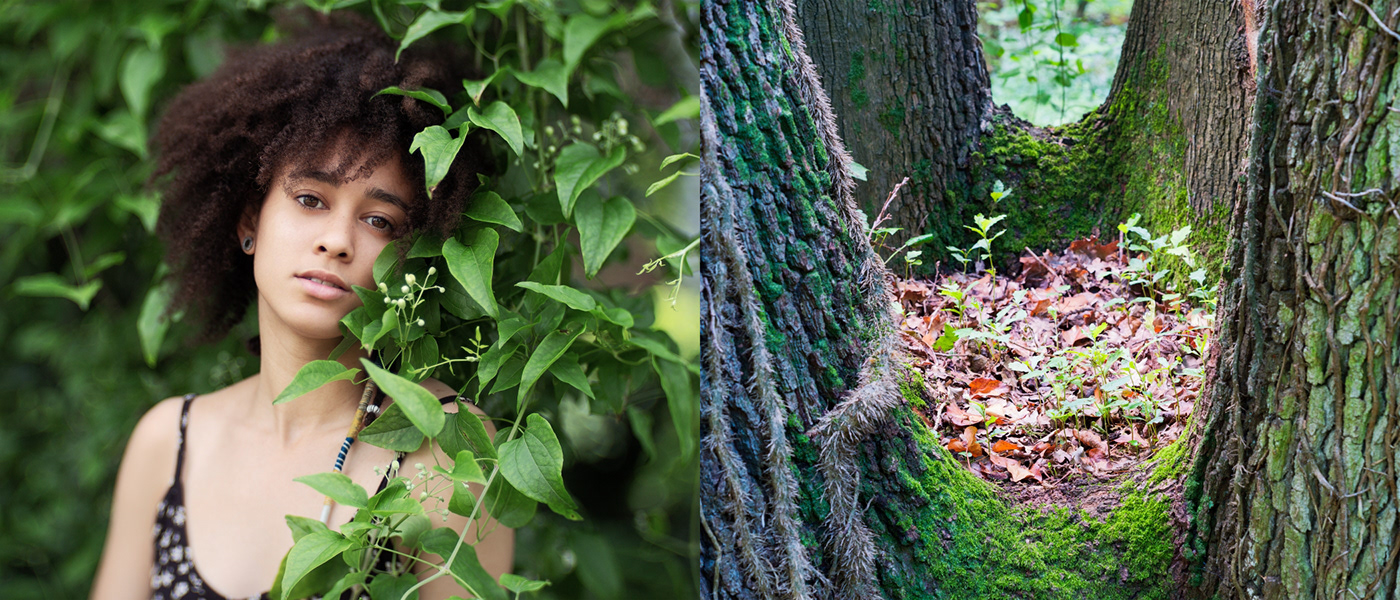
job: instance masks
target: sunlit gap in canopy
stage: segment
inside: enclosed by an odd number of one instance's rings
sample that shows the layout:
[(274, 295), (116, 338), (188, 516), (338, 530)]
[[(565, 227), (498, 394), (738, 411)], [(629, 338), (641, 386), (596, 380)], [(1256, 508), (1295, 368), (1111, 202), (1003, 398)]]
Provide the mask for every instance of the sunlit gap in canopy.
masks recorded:
[(1053, 126), (1078, 121), (1086, 113), (1101, 105), (1109, 93), (1125, 36), (1132, 0), (991, 0), (978, 2), (979, 18), (978, 31), (983, 43), (990, 76), (993, 102), (1009, 105), (1015, 115), (1039, 126)]

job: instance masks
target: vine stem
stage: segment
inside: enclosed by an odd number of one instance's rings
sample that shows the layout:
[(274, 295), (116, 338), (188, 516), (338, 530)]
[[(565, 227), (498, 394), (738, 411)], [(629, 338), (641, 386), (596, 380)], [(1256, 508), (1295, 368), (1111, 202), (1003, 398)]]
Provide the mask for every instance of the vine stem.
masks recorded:
[[(454, 562), (468, 534), (478, 515), (482, 514), (483, 504), (486, 496), (486, 492), (500, 473), (502, 468), (499, 461), (487, 480), (466, 523), (461, 532), (450, 556), (448, 556), (442, 565), (436, 565), (437, 571), (406, 590), (400, 600), (408, 600), (411, 594), (428, 583), (450, 572), (450, 567)], [(519, 430), (520, 424), (523, 419), (518, 414), (507, 435), (507, 442), (516, 438)]]

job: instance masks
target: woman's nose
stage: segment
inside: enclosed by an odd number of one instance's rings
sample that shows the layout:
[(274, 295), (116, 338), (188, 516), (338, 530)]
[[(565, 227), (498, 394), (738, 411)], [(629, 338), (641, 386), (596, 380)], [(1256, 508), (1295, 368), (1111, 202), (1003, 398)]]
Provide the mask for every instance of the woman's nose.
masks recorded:
[(345, 260), (352, 260), (354, 256), (353, 232), (354, 222), (353, 217), (337, 216), (326, 221), (326, 225), (317, 238), (317, 252), (330, 255)]

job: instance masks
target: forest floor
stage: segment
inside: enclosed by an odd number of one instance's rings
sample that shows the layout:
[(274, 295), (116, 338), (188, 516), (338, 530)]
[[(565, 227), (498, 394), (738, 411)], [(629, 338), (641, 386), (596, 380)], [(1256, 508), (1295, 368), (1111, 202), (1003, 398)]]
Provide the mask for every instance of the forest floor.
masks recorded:
[(1026, 254), (1019, 258), (1020, 272), (1013, 277), (987, 270), (943, 275), (931, 280), (895, 278), (892, 289), (904, 312), (899, 328), (904, 349), (914, 358), (903, 375), (906, 385), (922, 385), (924, 401), (914, 402), (916, 410), (944, 446), (975, 475), (997, 484), (1018, 503), (1110, 509), (1118, 503), (1111, 480), (1155, 477), (1139, 466), (1181, 437), (1196, 405), (1204, 376), (1204, 354), (1213, 331), (1213, 294), (1202, 270), (1186, 273), (1195, 265), (1186, 242), (1190, 229), (1155, 237), (1130, 222), (1119, 228), (1120, 237), (1104, 242), (1097, 239), (1077, 240), (1061, 253)]

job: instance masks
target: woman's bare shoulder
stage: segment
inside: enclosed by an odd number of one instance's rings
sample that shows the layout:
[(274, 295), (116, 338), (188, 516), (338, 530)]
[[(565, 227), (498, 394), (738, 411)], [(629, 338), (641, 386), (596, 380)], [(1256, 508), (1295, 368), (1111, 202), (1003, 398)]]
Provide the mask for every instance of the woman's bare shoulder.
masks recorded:
[(167, 456), (172, 470), (175, 462), (175, 453), (179, 435), (179, 424), (184, 397), (175, 396), (161, 401), (148, 410), (137, 423), (128, 442), (127, 454), (138, 458), (148, 464), (160, 464), (166, 461), (162, 458)]

